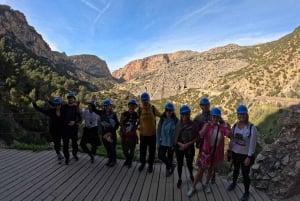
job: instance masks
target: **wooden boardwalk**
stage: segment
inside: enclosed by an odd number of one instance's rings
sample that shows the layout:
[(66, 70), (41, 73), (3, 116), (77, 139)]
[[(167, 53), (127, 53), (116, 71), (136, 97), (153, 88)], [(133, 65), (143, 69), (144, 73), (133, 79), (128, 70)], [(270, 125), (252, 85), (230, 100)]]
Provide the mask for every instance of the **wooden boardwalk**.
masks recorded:
[[(177, 189), (176, 185), (177, 179), (177, 172), (169, 177), (165, 177), (165, 169), (163, 165), (159, 164), (155, 164), (153, 173), (149, 173), (145, 170), (139, 174), (138, 169), (138, 163), (133, 163), (132, 168), (123, 167), (123, 161), (119, 160), (117, 165), (112, 168), (105, 166), (107, 159), (102, 157), (96, 157), (95, 163), (91, 164), (89, 158), (86, 154), (79, 153), (79, 161), (71, 160), (69, 165), (62, 164), (58, 164), (54, 151), (43, 151), (39, 152), (25, 151), (6, 149), (0, 149), (0, 201), (13, 200), (48, 200), (78, 200), (117, 201), (121, 200), (128, 201), (180, 201), (185, 200), (198, 201), (237, 201), (242, 195), (243, 186), (241, 184), (232, 192), (227, 192), (226, 189), (228, 182), (224, 179), (217, 177), (216, 184), (211, 185), (212, 189), (212, 193), (208, 194), (204, 193), (199, 183), (197, 193), (189, 199), (186, 195), (187, 190), (191, 185), (186, 168), (183, 172), (183, 184), (181, 189)], [(272, 201), (263, 193), (251, 187), (251, 195), (249, 201)], [(295, 198), (288, 201), (295, 201), (298, 199)]]

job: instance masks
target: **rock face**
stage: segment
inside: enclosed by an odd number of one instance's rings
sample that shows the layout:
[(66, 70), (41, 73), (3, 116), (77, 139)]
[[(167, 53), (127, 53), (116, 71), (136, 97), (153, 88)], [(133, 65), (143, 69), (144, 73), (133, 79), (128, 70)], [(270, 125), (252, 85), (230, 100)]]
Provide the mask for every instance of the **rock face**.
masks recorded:
[(142, 59), (135, 60), (131, 62), (130, 62), (122, 68), (113, 72), (112, 75), (116, 78), (124, 80), (129, 80), (142, 75), (159, 69), (163, 66), (165, 66), (171, 62), (175, 61), (176, 60), (190, 57), (197, 54), (197, 52), (191, 51), (180, 51), (170, 54), (160, 54), (152, 56), (147, 57)]
[(278, 139), (272, 144), (266, 146), (260, 154), (256, 157), (256, 163), (252, 167), (254, 178), (254, 183), (257, 188), (265, 190), (269, 195), (278, 198), (286, 198), (296, 194), (300, 192), (300, 106), (292, 106), (289, 110), (290, 115), (285, 119), (283, 124), (283, 128)]
[(108, 78), (112, 78), (112, 76), (109, 70), (105, 61), (103, 60), (102, 60), (96, 56), (92, 55), (77, 55), (73, 56), (70, 56), (69, 59), (80, 69), (86, 73), (90, 75), (92, 75), (97, 78), (103, 77)]
[(51, 60), (53, 57), (51, 50), (49, 46), (43, 39), (41, 35), (37, 33), (33, 27), (28, 25), (28, 24), (25, 17), (21, 12), (13, 10), (8, 6), (1, 5), (0, 8), (0, 36), (10, 36), (12, 39), (17, 41), (21, 43), (28, 49), (35, 53), (36, 55), (40, 56), (45, 57)]

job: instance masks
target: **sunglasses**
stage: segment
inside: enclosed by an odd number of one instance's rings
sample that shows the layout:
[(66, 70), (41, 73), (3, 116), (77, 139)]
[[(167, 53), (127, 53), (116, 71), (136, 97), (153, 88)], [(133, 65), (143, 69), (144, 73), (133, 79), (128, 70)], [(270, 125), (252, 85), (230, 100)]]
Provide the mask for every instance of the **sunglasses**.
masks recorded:
[(209, 106), (209, 104), (200, 104), (200, 106)]
[(182, 116), (186, 116), (190, 115), (190, 113), (181, 113)]
[(213, 115), (212, 118), (219, 118), (219, 116), (217, 116)]

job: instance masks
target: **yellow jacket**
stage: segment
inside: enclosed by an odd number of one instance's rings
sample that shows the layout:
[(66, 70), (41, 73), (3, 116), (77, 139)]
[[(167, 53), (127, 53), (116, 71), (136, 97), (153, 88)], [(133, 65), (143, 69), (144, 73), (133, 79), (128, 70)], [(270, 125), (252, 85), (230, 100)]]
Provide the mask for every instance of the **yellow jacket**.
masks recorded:
[(141, 106), (138, 110), (139, 120), (139, 130), (140, 136), (151, 136), (156, 135), (156, 117), (160, 117), (161, 115), (161, 114), (155, 107), (150, 104), (146, 107)]

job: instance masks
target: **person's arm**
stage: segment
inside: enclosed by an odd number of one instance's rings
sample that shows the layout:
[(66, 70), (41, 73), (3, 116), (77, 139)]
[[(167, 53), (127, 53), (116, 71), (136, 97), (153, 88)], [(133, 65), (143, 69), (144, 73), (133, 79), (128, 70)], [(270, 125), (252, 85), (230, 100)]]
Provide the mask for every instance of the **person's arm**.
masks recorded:
[(159, 111), (158, 110), (157, 108), (153, 106), (154, 108), (156, 118), (157, 117), (161, 117), (162, 115), (163, 114)]
[(252, 155), (256, 152), (255, 151), (257, 140), (257, 128), (254, 126), (252, 126), (250, 133), (251, 131), (250, 143), (249, 141), (248, 157), (254, 156)]
[(114, 129), (117, 130), (119, 128), (120, 124), (120, 123), (116, 114), (116, 112), (113, 117), (113, 118), (115, 122), (115, 124)]
[(156, 142), (159, 146), (160, 144), (161, 132), (162, 120), (162, 116), (159, 121), (157, 129)]
[(43, 109), (37, 106), (36, 102), (33, 100), (32, 103), (33, 107), (38, 111), (48, 116), (50, 116), (50, 109)]

